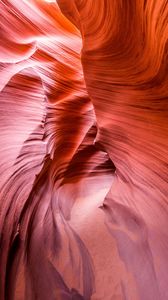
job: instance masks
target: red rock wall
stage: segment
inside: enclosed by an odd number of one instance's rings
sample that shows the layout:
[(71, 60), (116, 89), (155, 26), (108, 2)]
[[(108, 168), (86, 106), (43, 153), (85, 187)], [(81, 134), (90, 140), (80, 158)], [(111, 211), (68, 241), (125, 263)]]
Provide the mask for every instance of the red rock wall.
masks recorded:
[(40, 0), (21, 1), (15, 0), (7, 1), (0, 1), (0, 74), (0, 137), (1, 141), (0, 154), (0, 259), (1, 278), (0, 283), (0, 299), (5, 300), (66, 300), (70, 299), (101, 300), (164, 300), (168, 298), (167, 254), (168, 240), (168, 210), (167, 205), (168, 187), (167, 164), (168, 128), (167, 124), (168, 108), (168, 6), (167, 0), (59, 0), (55, 3), (50, 3)]

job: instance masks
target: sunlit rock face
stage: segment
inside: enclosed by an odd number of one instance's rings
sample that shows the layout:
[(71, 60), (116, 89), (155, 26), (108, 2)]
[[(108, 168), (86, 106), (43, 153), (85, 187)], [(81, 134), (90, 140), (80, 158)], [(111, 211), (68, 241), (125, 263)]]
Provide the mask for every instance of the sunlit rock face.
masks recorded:
[(168, 300), (168, 231), (167, 183), (168, 179), (168, 125), (168, 5), (166, 0), (63, 0), (53, 1), (31, 0), (0, 0), (0, 136), (1, 140), (0, 159), (0, 300), (7, 300), (159, 300)]

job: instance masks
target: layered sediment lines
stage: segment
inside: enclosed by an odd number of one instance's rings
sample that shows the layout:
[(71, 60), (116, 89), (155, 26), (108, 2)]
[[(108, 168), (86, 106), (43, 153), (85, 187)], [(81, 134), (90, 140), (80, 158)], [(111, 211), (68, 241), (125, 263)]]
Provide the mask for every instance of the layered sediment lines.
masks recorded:
[(81, 299), (90, 300), (167, 300), (168, 237), (167, 230), (168, 224), (167, 189), (168, 175), (168, 128), (167, 124), (168, 110), (168, 5), (166, 0), (58, 0), (56, 4), (38, 0), (24, 1), (0, 1), (1, 18), (0, 25), (1, 34), (0, 53), (0, 136), (1, 140), (0, 159), (0, 265), (1, 272), (0, 289), (0, 299), (29, 300)]

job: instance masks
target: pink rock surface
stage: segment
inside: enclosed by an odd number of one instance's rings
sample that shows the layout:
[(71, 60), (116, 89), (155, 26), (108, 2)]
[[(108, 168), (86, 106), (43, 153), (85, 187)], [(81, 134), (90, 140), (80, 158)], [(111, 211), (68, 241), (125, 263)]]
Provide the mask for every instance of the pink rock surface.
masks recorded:
[(166, 0), (60, 0), (56, 2), (37, 0), (2, 0), (0, 4), (0, 135), (1, 142), (0, 156), (0, 300), (7, 300), (137, 300), (168, 300), (168, 232), (168, 209), (167, 205), (168, 187), (168, 128), (167, 124), (168, 112), (168, 21), (168, 5)]

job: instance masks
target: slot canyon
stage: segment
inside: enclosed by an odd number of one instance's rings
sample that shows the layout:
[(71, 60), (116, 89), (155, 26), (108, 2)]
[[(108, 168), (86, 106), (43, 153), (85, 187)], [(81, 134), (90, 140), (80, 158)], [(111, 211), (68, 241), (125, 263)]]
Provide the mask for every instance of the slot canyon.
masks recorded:
[(168, 0), (161, 0), (0, 0), (0, 213), (0, 300), (168, 300), (168, 295)]

